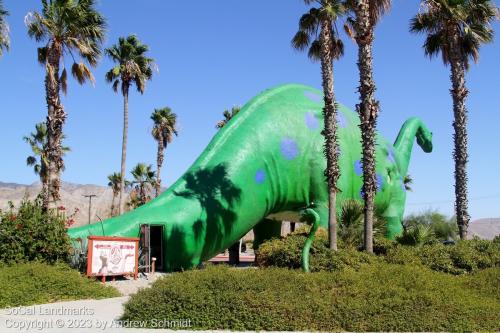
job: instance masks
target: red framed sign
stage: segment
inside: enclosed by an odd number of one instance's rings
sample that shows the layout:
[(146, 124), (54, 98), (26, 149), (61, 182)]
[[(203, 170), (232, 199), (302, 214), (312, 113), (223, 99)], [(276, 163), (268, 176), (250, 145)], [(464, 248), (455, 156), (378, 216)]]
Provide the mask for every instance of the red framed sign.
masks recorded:
[(139, 238), (116, 237), (98, 236), (88, 236), (88, 242), (87, 265), (87, 276), (101, 276), (104, 283), (106, 276), (111, 276), (134, 275), (134, 279), (137, 279), (138, 273), (138, 262)]

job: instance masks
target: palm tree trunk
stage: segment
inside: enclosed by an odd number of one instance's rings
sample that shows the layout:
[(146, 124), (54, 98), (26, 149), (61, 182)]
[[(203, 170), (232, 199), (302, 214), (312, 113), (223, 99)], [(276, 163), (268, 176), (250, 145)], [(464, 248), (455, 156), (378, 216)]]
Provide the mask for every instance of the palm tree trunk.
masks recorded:
[(158, 197), (159, 194), (161, 189), (161, 170), (164, 159), (164, 154), (163, 137), (160, 135), (158, 142), (157, 157), (157, 179), (155, 185), (155, 197)]
[(337, 112), (334, 93), (333, 70), (332, 40), (331, 29), (332, 22), (328, 19), (324, 19), (322, 23), (320, 38), (321, 42), (321, 62), (322, 80), (325, 106), (323, 110), (324, 120), (325, 121), (323, 134), (325, 138), (325, 144), (324, 151), (327, 161), (327, 167), (324, 173), (328, 184), (329, 202), (329, 247), (333, 250), (337, 250), (337, 219), (336, 208), (337, 182), (340, 172), (338, 164), (337, 122), (336, 117)]
[(66, 118), (66, 114), (60, 100), (59, 63), (62, 51), (59, 45), (55, 44), (48, 49), (48, 60), (46, 68), (45, 89), (46, 87), (46, 100), (48, 108), (47, 125), (47, 135), (48, 139), (47, 148), (47, 161), (48, 159), (47, 172), (48, 184), (46, 205), (45, 209), (51, 209), (56, 207), (60, 197), (60, 172), (64, 165), (62, 157), (63, 153), (61, 144), (63, 132), (63, 128)]
[[(453, 153), (455, 165), (455, 191), (456, 201), (455, 206), (457, 222), (461, 239), (466, 239), (470, 217), (468, 210), (468, 191), (467, 187), (468, 179), (467, 174), (468, 152), (467, 113), (465, 104), (468, 93), (465, 81), (465, 65), (461, 57), (458, 47), (452, 47), (451, 62), (451, 75), (452, 89), (450, 90), (453, 100), (454, 122), (453, 121), (454, 132), (454, 153)], [(456, 34), (454, 34), (455, 42), (452, 44), (457, 45)]]
[(375, 100), (374, 95), (376, 89), (373, 77), (373, 63), (372, 52), (373, 28), (371, 25), (369, 15), (369, 0), (360, 0), (355, 10), (357, 18), (355, 23), (356, 29), (356, 41), (358, 45), (358, 65), (360, 76), (360, 85), (358, 89), (360, 96), (360, 102), (356, 107), (359, 115), (361, 124), (363, 172), (364, 216), (364, 247), (367, 252), (373, 253), (373, 235), (374, 203), (376, 192), (376, 166), (375, 162), (376, 126), (379, 109), (378, 102)]
[(112, 218), (114, 215), (115, 207), (115, 203), (117, 195), (117, 193), (113, 192), (111, 207), (111, 212), (110, 214)]
[(41, 177), (42, 185), (42, 189), (41, 193), (42, 197), (42, 206), (44, 210), (48, 209), (49, 202), (49, 198), (48, 191), (49, 191), (48, 186), (48, 180), (46, 175), (45, 177)]
[(124, 208), (124, 196), (125, 184), (126, 162), (126, 155), (128, 135), (128, 95), (129, 89), (128, 85), (124, 82), (123, 94), (124, 102), (123, 125), (122, 147), (121, 164), (121, 178), (119, 196), (119, 215), (123, 214)]

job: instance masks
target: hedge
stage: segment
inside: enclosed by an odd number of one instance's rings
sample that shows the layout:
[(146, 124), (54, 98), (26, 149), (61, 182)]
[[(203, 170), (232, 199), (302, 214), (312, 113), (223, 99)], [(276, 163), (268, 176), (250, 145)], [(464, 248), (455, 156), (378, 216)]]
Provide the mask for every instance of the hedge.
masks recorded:
[[(475, 239), (463, 241), (458, 241), (452, 245), (445, 245), (441, 243), (433, 243), (420, 246), (407, 246), (383, 239), (375, 239), (374, 250), (376, 256), (364, 253), (355, 248), (346, 247), (334, 252), (328, 249), (326, 235), (321, 232), (312, 245), (310, 256), (311, 271), (331, 271), (349, 268), (357, 270), (364, 265), (379, 261), (383, 261), (394, 264), (406, 264), (423, 265), (434, 270), (457, 275), (467, 273), (473, 273), (483, 269), (494, 267), (500, 267), (500, 242)], [(297, 269), (301, 267), (301, 253), (306, 237), (306, 231), (300, 231), (285, 237), (268, 241), (261, 245), (256, 253), (256, 264), (261, 267), (276, 267)]]
[(223, 266), (209, 267), (203, 270), (178, 273), (163, 278), (154, 283), (152, 288), (141, 290), (126, 303), (122, 320), (140, 320), (148, 323), (179, 320), (190, 321), (191, 325), (188, 329), (205, 330), (227, 329), (232, 330), (253, 330), (292, 331), (296, 330), (343, 331), (499, 331), (500, 296), (498, 288), (500, 276), (500, 269), (494, 268), (482, 271), (477, 274), (457, 276), (433, 271), (421, 266), (406, 266), (377, 262), (369, 265), (363, 265), (357, 271), (350, 269), (332, 272), (306, 273), (295, 270), (273, 268), (267, 269), (231, 269)]
[(97, 299), (121, 296), (115, 288), (110, 287), (106, 287), (101, 284), (82, 276), (79, 272), (64, 264), (49, 265), (41, 262), (33, 262), (11, 265), (0, 264), (0, 308), (21, 306), (46, 303), (69, 300), (90, 299)]

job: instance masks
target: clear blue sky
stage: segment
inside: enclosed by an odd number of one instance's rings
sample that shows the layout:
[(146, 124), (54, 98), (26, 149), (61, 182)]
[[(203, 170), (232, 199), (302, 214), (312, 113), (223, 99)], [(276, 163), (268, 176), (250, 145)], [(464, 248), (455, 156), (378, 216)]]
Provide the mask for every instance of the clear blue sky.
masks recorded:
[[(301, 83), (321, 88), (319, 65), (310, 62), (305, 55), (291, 50), (290, 39), (296, 30), (298, 19), (306, 9), (300, 0), (204, 1), (125, 0), (121, 1), (100, 1), (98, 7), (109, 22), (106, 46), (114, 44), (119, 36), (135, 34), (151, 47), (151, 56), (155, 58), (160, 70), (149, 84), (143, 97), (134, 91), (130, 97), (130, 125), (127, 169), (139, 162), (155, 163), (156, 145), (150, 135), (151, 124), (149, 116), (155, 107), (170, 106), (178, 115), (181, 135), (168, 147), (163, 173), (166, 184), (171, 184), (185, 171), (205, 147), (216, 131), (214, 127), (225, 107), (244, 103), (264, 89), (283, 83)], [(404, 120), (411, 116), (421, 116), (434, 133), (434, 152), (428, 155), (415, 148), (410, 168), (415, 190), (408, 195), (407, 213), (434, 207), (449, 215), (453, 210), (452, 118), (449, 73), (438, 58), (432, 61), (424, 57), (421, 47), (423, 37), (408, 34), (408, 21), (419, 9), (419, 0), (395, 0), (393, 8), (377, 28), (374, 54), (377, 94), (382, 106), (379, 128), (384, 136), (394, 140)], [(1, 120), (0, 124), (1, 182), (33, 183), (38, 179), (24, 163), (30, 149), (22, 140), (46, 114), (43, 79), (45, 70), (36, 61), (36, 43), (27, 37), (24, 19), (27, 12), (40, 9), (40, 0), (5, 0), (4, 4), (11, 14), (8, 20), (11, 29), (12, 51), (0, 59)], [(95, 87), (78, 85), (74, 80), (70, 81), (68, 94), (63, 101), (69, 116), (65, 130), (72, 152), (67, 155), (63, 180), (78, 183), (107, 184), (106, 176), (119, 169), (122, 125), (122, 97), (114, 93), (104, 79), (104, 74), (112, 65), (108, 59), (103, 59), (94, 73), (97, 80)], [(500, 216), (500, 178), (495, 174), (500, 163), (498, 131), (500, 120), (500, 42), (498, 37), (497, 42), (482, 49), (480, 63), (472, 67), (466, 79), (471, 92), (468, 102), (470, 114), (470, 210), (473, 218)], [(346, 39), (346, 56), (335, 64), (335, 88), (338, 100), (352, 109), (357, 102), (357, 88), (356, 47)], [(497, 22), (494, 26), (500, 36), (500, 26)]]

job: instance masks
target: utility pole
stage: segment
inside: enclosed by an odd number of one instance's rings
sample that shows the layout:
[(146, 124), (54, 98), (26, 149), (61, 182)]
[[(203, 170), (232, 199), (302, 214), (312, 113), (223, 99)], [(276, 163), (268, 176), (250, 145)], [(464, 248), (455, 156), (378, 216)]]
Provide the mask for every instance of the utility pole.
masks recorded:
[(88, 195), (83, 195), (84, 197), (89, 198), (89, 203), (88, 220), (88, 224), (90, 224), (91, 220), (91, 213), (92, 199), (93, 197), (97, 197), (98, 196), (94, 194), (90, 194)]

